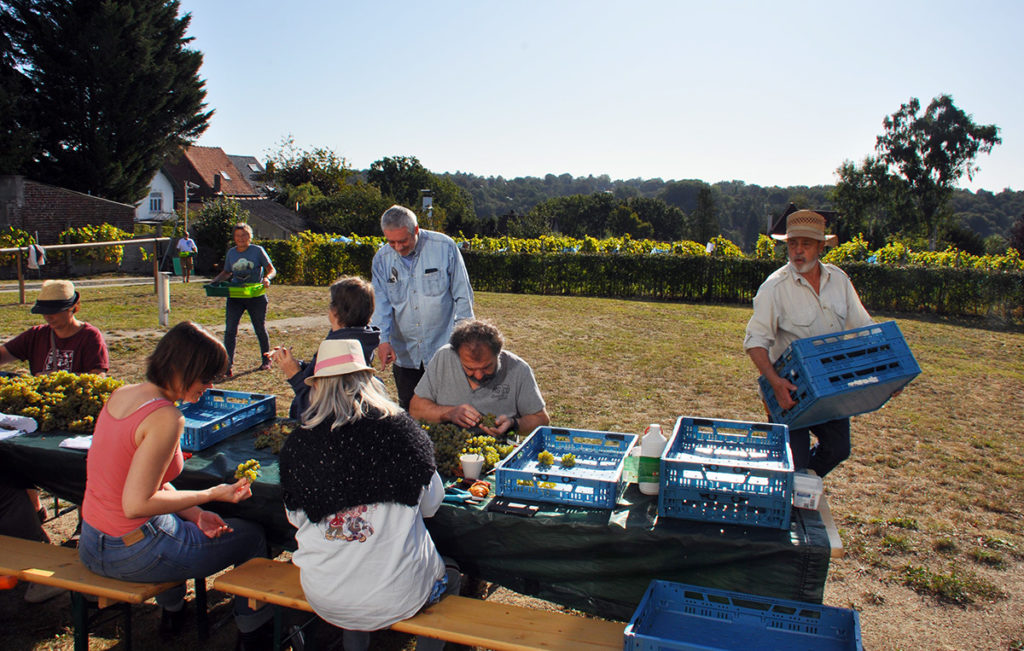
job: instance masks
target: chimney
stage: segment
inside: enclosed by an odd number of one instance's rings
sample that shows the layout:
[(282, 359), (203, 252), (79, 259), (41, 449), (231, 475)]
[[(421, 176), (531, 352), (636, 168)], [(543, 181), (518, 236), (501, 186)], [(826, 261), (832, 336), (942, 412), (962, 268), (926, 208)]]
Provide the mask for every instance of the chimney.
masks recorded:
[(213, 194), (221, 194), (221, 174), (214, 174), (213, 179)]

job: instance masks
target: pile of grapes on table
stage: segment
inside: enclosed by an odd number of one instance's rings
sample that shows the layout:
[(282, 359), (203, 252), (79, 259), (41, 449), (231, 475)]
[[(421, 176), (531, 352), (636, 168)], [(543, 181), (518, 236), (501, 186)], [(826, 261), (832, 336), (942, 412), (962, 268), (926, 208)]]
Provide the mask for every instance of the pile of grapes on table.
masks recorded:
[(74, 374), (64, 370), (38, 376), (0, 377), (0, 413), (14, 414), (35, 419), (40, 432), (57, 431), (92, 433), (96, 419), (110, 394), (125, 383), (119, 380), (92, 374)]

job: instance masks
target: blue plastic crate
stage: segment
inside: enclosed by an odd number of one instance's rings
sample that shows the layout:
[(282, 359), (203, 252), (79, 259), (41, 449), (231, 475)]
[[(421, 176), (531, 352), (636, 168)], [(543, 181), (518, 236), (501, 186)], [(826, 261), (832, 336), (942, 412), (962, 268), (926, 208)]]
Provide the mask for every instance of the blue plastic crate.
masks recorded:
[(788, 529), (790, 525), (794, 465), (789, 447), (788, 427), (780, 424), (748, 422), (690, 417), (679, 417), (675, 425), (672, 436), (661, 455), (660, 484), (658, 504), (659, 516), (686, 519)]
[[(623, 474), (625, 458), (639, 438), (636, 434), (619, 433), (547, 427), (539, 427), (511, 454), (495, 466), (496, 495), (501, 496), (596, 508), (613, 508), (625, 487)], [(549, 451), (555, 458), (554, 464), (547, 466), (540, 465), (536, 457), (543, 451)], [(577, 459), (572, 468), (561, 468), (560, 459), (565, 453), (572, 453)]]
[(798, 387), (794, 397), (798, 403), (789, 410), (781, 410), (770, 384), (762, 375), (759, 379), (760, 388), (773, 421), (788, 424), (791, 428), (806, 427), (819, 423), (877, 410), (888, 401), (892, 393), (906, 385), (921, 372), (897, 324), (891, 321), (845, 331), (795, 340), (775, 363), (775, 370)]
[(665, 581), (654, 580), (650, 585), (624, 632), (624, 651), (696, 651), (770, 649), (774, 651), (804, 651), (808, 649), (819, 651), (858, 651), (863, 650), (858, 613), (854, 610), (746, 594)]
[(276, 397), (271, 395), (211, 389), (205, 391), (198, 402), (178, 405), (186, 420), (180, 444), (183, 450), (192, 451), (200, 451), (232, 435), (257, 424), (276, 417)]

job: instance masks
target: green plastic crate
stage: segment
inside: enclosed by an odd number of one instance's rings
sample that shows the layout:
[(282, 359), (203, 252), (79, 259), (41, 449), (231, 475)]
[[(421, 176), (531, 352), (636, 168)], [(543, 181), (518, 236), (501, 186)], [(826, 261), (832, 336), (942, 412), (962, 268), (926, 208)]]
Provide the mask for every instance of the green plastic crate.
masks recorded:
[(216, 297), (249, 298), (260, 296), (265, 293), (265, 286), (261, 283), (239, 284), (224, 282), (217, 282), (204, 285), (207, 296)]

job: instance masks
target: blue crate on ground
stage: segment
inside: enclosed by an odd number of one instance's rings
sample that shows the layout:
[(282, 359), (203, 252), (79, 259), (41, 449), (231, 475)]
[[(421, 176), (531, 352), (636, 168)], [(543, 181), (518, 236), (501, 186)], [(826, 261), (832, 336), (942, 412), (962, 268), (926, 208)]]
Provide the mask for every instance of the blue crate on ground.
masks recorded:
[(854, 610), (746, 594), (665, 581), (656, 580), (651, 583), (625, 631), (624, 651), (694, 651), (768, 649), (778, 651), (814, 649), (818, 651), (858, 651), (863, 650), (858, 612)]
[(790, 525), (794, 465), (789, 447), (788, 427), (784, 425), (691, 417), (678, 417), (672, 436), (661, 456), (658, 516), (686, 519), (788, 529)]
[[(625, 486), (623, 475), (625, 458), (639, 438), (636, 434), (618, 433), (548, 427), (539, 427), (511, 454), (495, 466), (496, 495), (568, 505), (612, 509)], [(548, 466), (539, 464), (537, 457), (541, 451), (549, 451), (555, 458), (554, 464)], [(561, 468), (560, 459), (565, 453), (572, 453), (577, 459), (572, 468)]]
[(921, 372), (897, 324), (891, 321), (845, 331), (795, 340), (775, 363), (776, 372), (797, 386), (795, 407), (787, 410), (781, 409), (770, 385), (762, 375), (759, 379), (759, 384), (773, 421), (788, 424), (791, 428), (806, 427), (819, 423), (877, 410), (888, 401), (892, 393), (906, 385)]
[(276, 396), (270, 395), (212, 389), (206, 391), (198, 402), (178, 405), (186, 420), (184, 431), (181, 437), (181, 449), (189, 451), (200, 451), (232, 435), (257, 424), (276, 417)]

